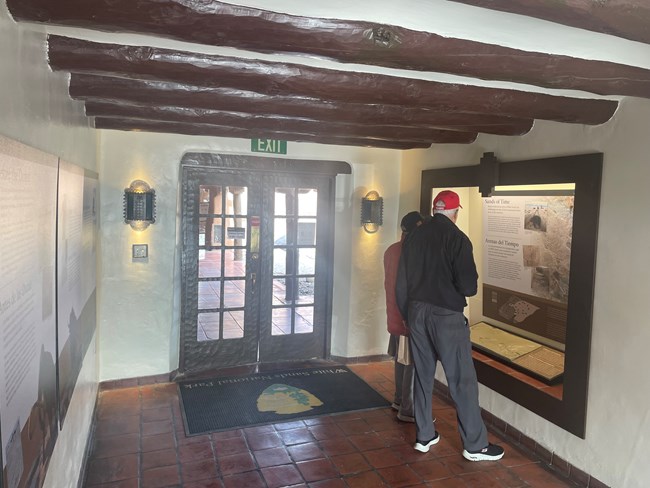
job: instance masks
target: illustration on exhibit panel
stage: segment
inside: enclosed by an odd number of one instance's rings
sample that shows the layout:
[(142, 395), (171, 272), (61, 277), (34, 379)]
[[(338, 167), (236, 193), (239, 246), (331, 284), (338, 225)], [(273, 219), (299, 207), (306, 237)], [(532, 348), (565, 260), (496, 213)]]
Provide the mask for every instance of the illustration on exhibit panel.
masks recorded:
[(574, 201), (573, 191), (557, 191), (537, 194), (500, 193), (484, 199), (483, 212), (483, 315), (545, 338), (564, 343), (566, 332), (566, 312), (568, 300)]
[(61, 425), (64, 422), (70, 402), (86, 353), (94, 335), (96, 318), (96, 296), (95, 292), (96, 272), (95, 266), (98, 207), (97, 180), (96, 176), (75, 165), (61, 161), (59, 179), (58, 220), (58, 326), (59, 412)]
[(58, 435), (55, 362), (56, 356), (55, 288), (56, 188), (58, 159), (12, 140), (0, 136), (0, 222), (3, 234), (0, 240), (0, 274), (3, 278), (0, 288), (0, 325), (2, 329), (2, 361), (0, 365), (0, 409), (3, 465), (2, 486), (6, 488), (39, 487), (43, 484), (46, 470)]

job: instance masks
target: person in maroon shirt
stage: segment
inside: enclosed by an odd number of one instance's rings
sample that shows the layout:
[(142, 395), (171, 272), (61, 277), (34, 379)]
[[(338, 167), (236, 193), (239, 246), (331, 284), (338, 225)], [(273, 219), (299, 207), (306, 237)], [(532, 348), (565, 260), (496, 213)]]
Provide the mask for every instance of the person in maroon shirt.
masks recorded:
[(400, 258), (402, 242), (407, 234), (423, 223), (423, 219), (419, 212), (414, 211), (405, 215), (401, 221), (402, 236), (400, 240), (387, 248), (384, 255), (385, 287), (386, 299), (387, 329), (390, 335), (388, 354), (394, 357), (395, 391), (392, 408), (396, 410), (398, 419), (405, 422), (414, 422), (413, 405), (413, 387), (414, 373), (413, 364), (404, 365), (398, 361), (398, 349), (399, 341), (408, 340), (408, 329), (397, 305), (395, 292), (397, 273)]

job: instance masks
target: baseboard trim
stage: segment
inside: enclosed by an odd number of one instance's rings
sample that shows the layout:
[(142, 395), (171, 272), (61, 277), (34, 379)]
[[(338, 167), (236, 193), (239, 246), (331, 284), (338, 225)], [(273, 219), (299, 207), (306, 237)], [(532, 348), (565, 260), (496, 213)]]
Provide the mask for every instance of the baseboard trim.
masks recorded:
[(99, 392), (110, 390), (135, 387), (161, 383), (166, 383), (171, 382), (171, 377), (174, 372), (166, 373), (154, 375), (129, 378), (124, 379), (110, 380), (100, 382), (99, 387)]
[(393, 359), (389, 355), (384, 354), (382, 355), (372, 355), (366, 356), (352, 357), (330, 356), (329, 358), (330, 360), (338, 362), (342, 364), (351, 364), (373, 362), (379, 362)]

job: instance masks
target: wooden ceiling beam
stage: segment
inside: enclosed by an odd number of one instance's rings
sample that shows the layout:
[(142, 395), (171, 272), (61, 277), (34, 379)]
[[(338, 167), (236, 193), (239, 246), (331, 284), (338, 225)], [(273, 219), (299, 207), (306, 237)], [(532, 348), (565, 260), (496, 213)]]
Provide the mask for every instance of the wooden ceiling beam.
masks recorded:
[(379, 138), (387, 140), (403, 140), (436, 143), (456, 143), (465, 144), (473, 142), (477, 138), (477, 133), (439, 130), (435, 129), (392, 125), (374, 125), (370, 120), (367, 124), (327, 123), (305, 118), (269, 116), (225, 112), (216, 110), (194, 109), (179, 107), (155, 107), (130, 104), (117, 104), (97, 102), (86, 102), (86, 112), (87, 116), (111, 117), (127, 119), (204, 124), (239, 128), (253, 131), (257, 130), (320, 134), (328, 136), (345, 136), (357, 138)]
[(49, 35), (49, 60), (51, 69), (143, 79), (161, 80), (205, 86), (224, 87), (255, 91), (271, 95), (304, 96), (349, 103), (390, 104), (426, 108), (439, 111), (458, 112), (480, 112), (524, 118), (535, 118), (563, 122), (587, 124), (601, 124), (610, 119), (619, 104), (613, 100), (587, 99), (513, 90), (438, 82), (376, 74), (323, 69), (300, 65), (268, 62), (155, 48), (96, 43), (77, 39)]
[(92, 102), (126, 103), (153, 106), (174, 106), (201, 110), (215, 110), (243, 114), (312, 119), (327, 123), (341, 123), (403, 126), (505, 135), (523, 135), (531, 129), (534, 121), (530, 119), (521, 119), (488, 114), (445, 112), (437, 112), (426, 109), (382, 104), (366, 104), (331, 102), (315, 98), (278, 96), (225, 88), (209, 88), (165, 82), (139, 80), (72, 73), (69, 90), (72, 98)]
[(510, 0), (506, 2), (502, 0), (450, 0), (460, 3), (537, 18), (561, 24), (615, 36), (645, 43), (650, 43), (650, 3), (646, 0), (573, 0), (569, 1), (547, 0)]
[[(218, 2), (188, 2), (181, 0), (40, 0), (7, 0), (10, 9), (16, 19), (112, 31), (145, 33), (191, 42), (264, 52), (298, 53), (326, 57), (343, 62), (368, 64), (403, 69), (448, 73), (483, 79), (500, 80), (561, 89), (574, 89), (606, 95), (624, 95), (650, 98), (650, 70), (617, 63), (583, 59), (537, 52), (529, 52), (491, 44), (452, 38), (395, 26), (365, 22), (295, 16)], [(628, 9), (622, 10), (590, 0), (575, 0), (584, 4), (581, 9), (568, 7), (565, 2), (530, 0), (499, 2), (487, 0), (467, 0), (463, 2), (505, 10), (521, 8), (526, 15), (558, 12), (558, 16), (565, 18), (589, 10), (594, 13), (606, 12), (613, 18), (625, 17), (627, 25), (641, 25), (650, 43), (650, 7), (628, 0), (612, 0)], [(632, 4), (641, 17), (632, 15)]]
[(299, 133), (289, 133), (278, 131), (251, 131), (247, 129), (220, 126), (157, 121), (96, 117), (94, 126), (99, 129), (108, 129), (128, 131), (167, 133), (247, 139), (258, 138), (326, 144), (369, 147), (405, 150), (407, 149), (428, 148), (432, 144), (419, 141), (402, 141), (386, 140), (378, 138), (364, 138), (325, 136), (319, 134)]

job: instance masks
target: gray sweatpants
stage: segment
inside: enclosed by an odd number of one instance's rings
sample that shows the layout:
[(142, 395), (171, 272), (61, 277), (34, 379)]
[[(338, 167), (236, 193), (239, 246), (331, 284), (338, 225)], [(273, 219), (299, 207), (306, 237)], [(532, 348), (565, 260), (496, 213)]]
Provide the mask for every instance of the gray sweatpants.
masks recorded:
[(478, 387), (476, 374), (472, 359), (469, 332), (463, 314), (422, 302), (413, 301), (409, 303), (408, 322), (410, 333), (410, 343), (415, 370), (414, 387), (414, 410), (416, 423), (417, 439), (427, 441), (435, 436), (435, 427), (432, 420), (432, 397), (437, 360), (441, 361), (446, 375), (450, 395), (456, 407), (459, 431), (464, 448), (469, 451), (480, 450), (488, 445), (487, 432), (481, 416), (478, 401)]

